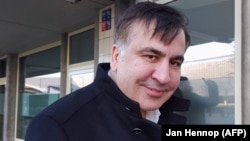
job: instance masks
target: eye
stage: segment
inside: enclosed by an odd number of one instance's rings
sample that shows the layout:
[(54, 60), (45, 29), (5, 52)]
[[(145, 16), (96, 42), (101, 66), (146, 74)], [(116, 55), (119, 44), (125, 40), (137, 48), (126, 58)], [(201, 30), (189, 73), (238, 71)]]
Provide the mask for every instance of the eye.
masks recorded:
[(144, 58), (148, 61), (152, 62), (156, 61), (157, 57), (158, 56), (152, 55), (144, 55)]
[(182, 64), (182, 61), (173, 59), (173, 60), (170, 61), (170, 65), (176, 68), (180, 68)]

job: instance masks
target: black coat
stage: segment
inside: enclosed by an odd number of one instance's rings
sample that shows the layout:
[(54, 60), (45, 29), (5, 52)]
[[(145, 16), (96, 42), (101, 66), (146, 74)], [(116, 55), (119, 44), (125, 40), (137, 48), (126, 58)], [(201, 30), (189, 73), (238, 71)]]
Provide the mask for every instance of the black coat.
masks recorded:
[(157, 124), (143, 118), (140, 113), (139, 104), (126, 97), (118, 88), (112, 80), (107, 74), (109, 68), (109, 64), (100, 64), (98, 67), (97, 73), (93, 83), (70, 94), (60, 99), (48, 107), (36, 116), (30, 123), (25, 136), (25, 141), (161, 141), (161, 124), (185, 124), (185, 118), (181, 116), (172, 113), (173, 110), (187, 110), (189, 103), (187, 100), (177, 97), (173, 97), (160, 108), (161, 114), (159, 124)]

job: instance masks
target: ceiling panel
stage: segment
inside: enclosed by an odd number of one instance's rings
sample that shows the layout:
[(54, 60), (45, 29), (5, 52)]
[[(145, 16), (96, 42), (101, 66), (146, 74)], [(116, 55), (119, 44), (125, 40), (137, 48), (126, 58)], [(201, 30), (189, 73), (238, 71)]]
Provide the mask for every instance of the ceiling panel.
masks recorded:
[(108, 5), (112, 4), (113, 0), (82, 0), (77, 3), (73, 4), (65, 0), (8, 0), (6, 1), (1, 1), (0, 8), (0, 57), (5, 54), (10, 53), (18, 53), (26, 51), (49, 43), (60, 40), (62, 33), (69, 32), (73, 31), (77, 29), (94, 23), (96, 15), (98, 17), (98, 10)]

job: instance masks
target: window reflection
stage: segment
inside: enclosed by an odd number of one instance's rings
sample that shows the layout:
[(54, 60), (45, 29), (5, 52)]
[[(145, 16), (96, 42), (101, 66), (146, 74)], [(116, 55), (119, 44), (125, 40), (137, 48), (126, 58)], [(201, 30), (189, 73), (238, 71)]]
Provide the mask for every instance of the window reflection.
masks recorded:
[(230, 124), (234, 123), (234, 93), (232, 90), (233, 84), (234, 86), (234, 81), (233, 77), (223, 78), (204, 79), (196, 80), (190, 80), (186, 77), (182, 75), (180, 85), (180, 89), (183, 94), (184, 97), (191, 100), (191, 105), (189, 111), (185, 113), (186, 116), (188, 120), (187, 119), (187, 124)]
[(234, 118), (235, 114), (234, 109), (234, 100), (235, 96), (234, 92), (235, 62), (234, 25), (234, 0), (212, 0), (208, 1), (190, 0), (177, 0), (168, 4), (179, 9), (188, 17), (189, 21), (188, 29), (191, 35), (191, 45), (187, 50), (185, 56), (184, 55), (185, 60), (182, 66), (182, 77), (187, 79), (180, 81), (180, 88), (183, 94), (183, 96), (191, 100), (191, 104), (190, 111), (184, 114), (188, 117), (188, 124), (234, 124)]
[[(59, 98), (60, 86), (60, 47), (58, 46), (44, 51), (27, 56), (20, 58), (19, 85), (19, 97), (17, 131), (17, 137), (23, 139), (28, 125), (32, 118), (49, 105), (51, 104)], [(53, 92), (52, 90), (53, 87)]]
[(91, 72), (78, 71), (78, 73), (73, 74), (73, 71), (72, 73), (70, 81), (71, 92), (75, 91), (90, 84), (90, 82), (91, 84), (94, 78), (94, 74), (92, 70), (89, 71)]

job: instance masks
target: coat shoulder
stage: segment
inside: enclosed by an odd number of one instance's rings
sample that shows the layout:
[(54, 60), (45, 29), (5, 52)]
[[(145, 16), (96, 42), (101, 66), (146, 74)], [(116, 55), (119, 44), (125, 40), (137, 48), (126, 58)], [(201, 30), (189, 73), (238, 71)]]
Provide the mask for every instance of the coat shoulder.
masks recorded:
[(93, 89), (94, 85), (90, 84), (92, 85), (87, 86), (69, 94), (59, 99), (46, 108), (36, 116), (49, 116), (49, 117), (54, 119), (55, 120), (59, 123), (62, 124), (66, 121), (71, 117), (85, 105), (87, 104), (98, 96), (99, 92), (100, 93), (98, 89)]

